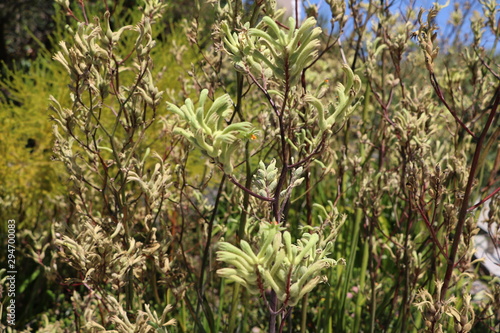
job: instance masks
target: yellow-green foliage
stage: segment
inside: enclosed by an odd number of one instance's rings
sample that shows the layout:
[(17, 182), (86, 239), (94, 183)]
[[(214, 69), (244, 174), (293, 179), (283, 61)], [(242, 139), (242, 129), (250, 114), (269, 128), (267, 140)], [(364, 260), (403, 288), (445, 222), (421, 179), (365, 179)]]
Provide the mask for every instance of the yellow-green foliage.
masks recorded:
[[(64, 174), (62, 165), (51, 161), (54, 138), (51, 129), (53, 124), (50, 119), (48, 96), (52, 95), (63, 104), (70, 103), (66, 88), (70, 81), (64, 68), (52, 59), (52, 54), (44, 47), (37, 58), (30, 63), (29, 69), (19, 67), (15, 65), (11, 68), (3, 65), (0, 80), (0, 151), (2, 158), (0, 170), (0, 219), (5, 220), (14, 218), (20, 223), (19, 227), (30, 228), (41, 221), (45, 222), (51, 219), (55, 209), (66, 196), (64, 195), (68, 176)], [(155, 29), (153, 38), (164, 40), (154, 48), (153, 56), (155, 60), (154, 78), (160, 90), (171, 94), (173, 98), (182, 98), (184, 94), (177, 95), (181, 91), (191, 91), (193, 87), (184, 87), (181, 79), (191, 67), (191, 63), (196, 62), (200, 55), (190, 47), (185, 37), (184, 22), (180, 25), (171, 25), (169, 35), (163, 29)], [(120, 0), (111, 21), (115, 26), (123, 26), (131, 23), (140, 15), (136, 8), (123, 8), (123, 4)], [(60, 9), (54, 17), (56, 25), (51, 39), (55, 41), (68, 40), (72, 34)], [(88, 4), (89, 14), (102, 15), (103, 9), (99, 2)], [(131, 49), (135, 40), (124, 36), (119, 42), (124, 51)], [(154, 138), (149, 138), (158, 145), (165, 145), (165, 142)], [(78, 10), (74, 8), (75, 16), (79, 15)], [(157, 127), (157, 132), (161, 133), (161, 127)], [(170, 24), (163, 21), (164, 26)]]
[(14, 219), (20, 222), (19, 227), (32, 227), (36, 222), (47, 218), (48, 208), (54, 206), (54, 200), (63, 193), (64, 178), (61, 166), (52, 163), (50, 159), (52, 153), (53, 139), (50, 132), (52, 124), (49, 119), (47, 91), (63, 99), (65, 95), (64, 74), (61, 68), (57, 66), (47, 57), (40, 57), (32, 63), (30, 70), (27, 74), (20, 70), (4, 68), (5, 74), (0, 85), (6, 94), (0, 97), (0, 132), (2, 136), (0, 143), (0, 152), (2, 159), (0, 166), (0, 215), (3, 220)]

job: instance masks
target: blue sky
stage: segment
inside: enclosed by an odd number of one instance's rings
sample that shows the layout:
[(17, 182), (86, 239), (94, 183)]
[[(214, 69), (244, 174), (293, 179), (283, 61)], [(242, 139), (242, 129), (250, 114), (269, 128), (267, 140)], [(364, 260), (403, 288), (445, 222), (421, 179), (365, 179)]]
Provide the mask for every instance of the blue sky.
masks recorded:
[[(463, 5), (467, 1), (463, 0), (450, 0), (449, 5), (441, 10), (436, 20), (436, 22), (440, 28), (438, 32), (440, 41), (442, 42), (448, 38), (454, 38), (450, 34), (454, 28), (449, 22), (450, 16), (454, 9), (455, 4)], [(469, 2), (471, 7), (464, 19), (465, 21), (460, 32), (459, 37), (465, 45), (472, 41), (472, 37), (470, 27), (470, 19), (474, 10), (482, 13), (481, 5), (478, 0), (470, 0)], [(395, 4), (391, 7), (393, 11), (402, 10), (407, 7), (410, 3), (414, 3), (414, 8), (418, 11), (421, 7), (425, 9), (430, 9), (436, 1), (426, 0), (418, 0), (414, 1), (406, 0), (391, 0)], [(309, 3), (318, 5), (320, 9), (320, 14), (330, 17), (329, 15), (330, 11), (328, 4), (323, 0), (305, 0), (305, 3), (309, 2)], [(484, 31), (482, 47), (490, 48), (494, 45), (495, 37), (488, 29)], [(443, 6), (446, 2), (446, 0), (439, 0), (438, 3)], [(497, 54), (500, 49), (500, 45), (497, 45)]]

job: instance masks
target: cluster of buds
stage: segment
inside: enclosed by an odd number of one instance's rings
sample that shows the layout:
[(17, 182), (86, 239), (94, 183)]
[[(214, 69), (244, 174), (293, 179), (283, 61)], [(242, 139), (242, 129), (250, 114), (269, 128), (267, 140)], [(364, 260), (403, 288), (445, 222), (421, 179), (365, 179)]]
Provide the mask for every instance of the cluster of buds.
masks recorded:
[[(150, 208), (153, 212), (157, 212), (160, 207), (165, 194), (166, 188), (171, 184), (170, 180), (171, 180), (169, 165), (164, 162), (161, 156), (157, 153), (153, 152), (153, 157), (158, 161), (155, 165), (151, 175), (147, 174), (141, 175), (133, 171), (129, 171), (127, 175), (127, 182), (135, 182), (139, 184), (142, 190), (146, 195), (147, 201)], [(140, 164), (144, 165), (144, 160), (150, 155), (150, 149), (147, 147), (146, 154)]]
[(470, 332), (475, 321), (475, 314), (474, 309), (471, 303), (471, 294), (465, 294), (463, 298), (463, 303), (462, 308), (460, 311), (459, 316), (454, 317), (455, 319), (455, 325), (454, 327), (456, 332), (463, 333)]
[(361, 88), (361, 81), (358, 75), (355, 75), (352, 70), (348, 65), (344, 64), (342, 68), (346, 76), (346, 80), (345, 85), (338, 83), (335, 89), (336, 97), (336, 102), (329, 104), (327, 109), (319, 99), (311, 95), (306, 95), (305, 100), (308, 104), (316, 109), (318, 113), (318, 125), (322, 133), (330, 129), (336, 122), (338, 117), (342, 116), (343, 120), (352, 113), (362, 100), (358, 100), (354, 105), (352, 104), (356, 96), (359, 92)]
[(443, 326), (441, 323), (443, 320), (443, 314), (453, 318), (455, 322), (455, 331), (462, 333), (470, 332), (475, 318), (474, 311), (470, 302), (472, 297), (468, 294), (464, 294), (462, 308), (460, 311), (455, 307), (456, 298), (452, 297), (447, 300), (441, 300), (441, 290), (443, 283), (442, 281), (436, 281), (436, 294), (434, 299), (427, 290), (421, 289), (416, 298), (422, 301), (415, 304), (422, 313), (425, 319), (426, 331), (429, 332), (443, 332)]
[[(259, 161), (259, 167), (256, 172), (253, 178), (253, 184), (256, 190), (256, 193), (262, 196), (270, 198), (274, 196), (274, 190), (276, 189), (278, 182), (278, 174), (279, 170), (276, 166), (276, 161), (274, 158), (267, 167), (263, 161)], [(292, 189), (298, 186), (302, 183), (304, 179), (301, 175), (303, 172), (303, 167), (299, 167), (293, 170), (289, 186), (279, 194), (281, 197), (289, 195)]]
[(116, 330), (108, 330), (104, 327), (90, 318), (87, 322), (84, 328), (89, 331), (110, 332), (122, 332), (131, 333), (135, 332), (146, 333), (151, 332), (168, 333), (168, 326), (176, 326), (176, 319), (168, 319), (169, 313), (172, 309), (171, 305), (165, 306), (161, 315), (161, 316), (147, 304), (143, 307), (145, 311), (138, 310), (135, 322), (129, 319), (129, 314), (123, 308), (119, 301), (114, 296), (107, 296), (106, 303), (113, 313), (109, 319), (115, 326)]
[(436, 29), (437, 31), (437, 26), (434, 21), (436, 17), (439, 12), (439, 7), (437, 8), (435, 7), (429, 11), (427, 18), (427, 22), (423, 23), (422, 18), (424, 11), (423, 9), (419, 12), (418, 19), (420, 26), (419, 30), (411, 34), (411, 36), (417, 38), (420, 46), (424, 53), (426, 66), (429, 72), (432, 74), (434, 73), (434, 60), (437, 56), (439, 51), (439, 47), (435, 46), (434, 42), (437, 36)]
[(272, 289), (284, 306), (295, 306), (303, 296), (311, 291), (321, 282), (325, 282), (327, 278), (321, 272), (338, 264), (337, 260), (326, 258), (333, 246), (333, 241), (322, 242), (320, 234), (305, 232), (295, 245), (292, 241), (291, 234), (275, 223), (261, 222), (257, 242), (257, 251), (245, 240), (240, 240), (240, 248), (224, 241), (218, 244), (217, 260), (233, 266), (232, 268), (222, 268), (217, 271), (218, 275), (240, 284), (254, 294), (263, 294), (268, 289)]
[(104, 89), (106, 79), (101, 76), (99, 72), (103, 69), (103, 63), (109, 62), (110, 56), (107, 50), (99, 45), (104, 45), (109, 40), (103, 32), (98, 19), (96, 18), (95, 23), (91, 23), (87, 25), (80, 22), (74, 35), (74, 44), (68, 47), (64, 41), (60, 42), (61, 51), (56, 52), (53, 59), (61, 63), (68, 72), (72, 81), (76, 81), (80, 79), (87, 83), (94, 90), (98, 92)]
[(331, 10), (332, 15), (331, 16), (331, 23), (333, 23), (337, 21), (345, 21), (346, 19), (345, 17), (346, 5), (345, 1), (339, 0), (326, 0), (326, 2), (329, 6)]
[(278, 183), (278, 169), (276, 166), (276, 161), (274, 158), (268, 166), (266, 166), (263, 161), (259, 161), (259, 168), (254, 176), (253, 182), (256, 189), (256, 193), (262, 196), (267, 197), (273, 197), (275, 189)]

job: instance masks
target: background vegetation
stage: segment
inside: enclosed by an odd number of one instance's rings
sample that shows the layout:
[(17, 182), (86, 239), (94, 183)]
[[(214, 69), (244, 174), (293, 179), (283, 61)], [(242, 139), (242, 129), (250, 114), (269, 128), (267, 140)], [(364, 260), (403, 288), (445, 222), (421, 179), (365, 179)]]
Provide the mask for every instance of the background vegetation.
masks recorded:
[[(451, 2), (453, 10), (445, 26), (438, 26), (439, 5), (420, 8), (420, 2), (360, 1), (325, 1), (320, 7), (298, 1), (309, 21), (288, 21), (271, 1), (112, 1), (51, 1), (2, 3), (0, 53), (4, 62), (0, 87), (0, 149), (4, 161), (0, 166), (0, 217), (17, 220), (17, 327), (6, 327), (5, 269), (1, 271), (2, 326), (7, 331), (68, 332), (426, 332), (495, 332), (500, 330), (500, 283), (473, 255), (479, 213), (489, 203), (487, 232), (498, 252), (500, 133), (498, 110), (500, 91), (497, 45), (499, 34), (499, 7), (494, 1), (485, 0), (474, 6), (466, 2)], [(6, 262), (6, 251), (0, 251), (2, 262)]]

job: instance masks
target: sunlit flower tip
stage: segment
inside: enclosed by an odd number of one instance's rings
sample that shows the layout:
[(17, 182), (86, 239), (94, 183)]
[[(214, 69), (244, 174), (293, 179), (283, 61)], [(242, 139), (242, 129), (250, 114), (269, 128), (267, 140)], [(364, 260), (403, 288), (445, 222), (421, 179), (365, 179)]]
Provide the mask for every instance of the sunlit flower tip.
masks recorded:
[(324, 82), (325, 83), (329, 83), (329, 79), (325, 79)]

